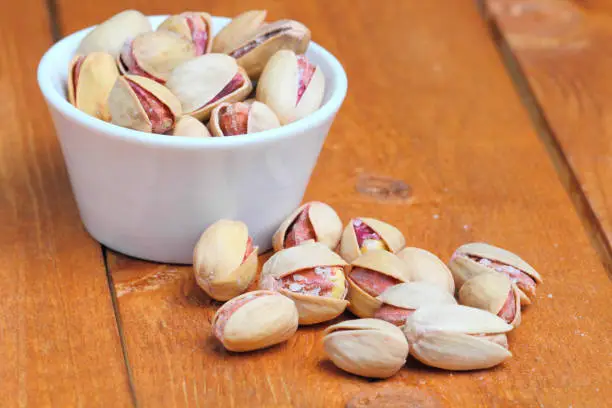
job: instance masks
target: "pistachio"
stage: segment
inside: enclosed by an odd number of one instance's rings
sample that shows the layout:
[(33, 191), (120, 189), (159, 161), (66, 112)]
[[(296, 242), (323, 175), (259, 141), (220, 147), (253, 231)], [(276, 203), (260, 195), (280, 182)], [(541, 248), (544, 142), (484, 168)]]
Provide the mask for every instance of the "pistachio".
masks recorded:
[(108, 97), (111, 91), (119, 74), (114, 59), (110, 54), (102, 52), (94, 52), (87, 55), (79, 55), (74, 57), (70, 64), (68, 78), (68, 93), (69, 101), (80, 110), (99, 119), (106, 121), (110, 121), (110, 114), (108, 106)]
[(421, 362), (430, 366), (450, 370), (472, 370), (489, 368), (499, 364), (513, 355), (508, 350), (507, 338), (505, 334), (514, 328), (496, 315), (483, 310), (460, 305), (434, 305), (421, 307), (408, 317), (403, 328), (405, 334), (410, 345), (410, 353)]
[(216, 53), (228, 53), (237, 48), (251, 38), (264, 23), (267, 14), (267, 10), (252, 10), (243, 13), (233, 18), (226, 26), (221, 29), (215, 37), (212, 50)]
[(214, 335), (223, 345), (228, 350), (238, 352), (250, 351), (265, 348), (285, 341), (295, 334), (298, 327), (298, 314), (295, 305), (290, 299), (275, 292), (260, 290), (246, 293), (230, 300), (219, 309), (213, 318), (212, 327)]
[(500, 317), (510, 324), (516, 327), (520, 324), (521, 316), (520, 295), (517, 286), (511, 283), (510, 279), (506, 275), (497, 273), (488, 273), (479, 275), (473, 277), (464, 283), (459, 292), (458, 297), (460, 303), (464, 305), (474, 307), (485, 310)]
[(374, 317), (402, 327), (405, 322), (407, 317), (419, 308), (427, 305), (446, 304), (457, 304), (455, 298), (447, 291), (433, 284), (425, 282), (412, 282), (410, 283), (403, 283), (391, 286), (381, 293), (377, 298), (382, 304), (380, 308), (375, 312)]
[(216, 106), (212, 111), (209, 123), (210, 132), (216, 137), (240, 135), (255, 133), (279, 127), (280, 124), (274, 112), (264, 104), (255, 101), (250, 103), (244, 102), (226, 103), (222, 103)]
[(410, 270), (412, 280), (416, 282), (427, 282), (437, 286), (451, 294), (455, 294), (455, 287), (452, 273), (445, 263), (434, 254), (424, 249), (412, 247), (407, 247), (398, 252), (397, 256), (405, 262)]
[(409, 345), (401, 330), (397, 327), (381, 320), (373, 319), (347, 320), (329, 327), (324, 331), (323, 346), (326, 354), (336, 366), (350, 373), (361, 376), (375, 378), (389, 378), (399, 371), (404, 364), (409, 352)]
[(176, 124), (172, 133), (173, 136), (181, 136), (199, 138), (212, 137), (207, 127), (199, 121), (192, 117), (187, 115), (180, 118)]
[(211, 17), (208, 13), (200, 12), (184, 12), (180, 14), (170, 16), (158, 27), (158, 31), (161, 30), (171, 31), (192, 42), (194, 46), (196, 56), (202, 55), (211, 51), (213, 39), (212, 32), (212, 21)]
[(109, 95), (108, 104), (112, 119), (112, 123), (121, 126), (136, 130), (161, 134), (171, 130), (174, 126), (177, 117), (181, 116), (181, 108), (180, 103), (170, 91), (162, 85), (145, 77), (130, 75), (118, 77)]
[(139, 12), (134, 10), (126, 10), (117, 14), (95, 27), (92, 31), (87, 34), (81, 42), (76, 52), (77, 55), (86, 55), (93, 52), (105, 52), (110, 54), (116, 59), (126, 41), (142, 33), (149, 32), (152, 30), (151, 25), (146, 16)]
[(521, 299), (521, 304), (526, 305), (530, 304), (536, 293), (536, 285), (542, 282), (542, 279), (536, 270), (530, 265), (512, 252), (484, 243), (470, 243), (461, 246), (456, 250), (451, 259), (449, 265), (454, 277), (456, 287), (460, 288), (464, 282), (474, 276), (486, 273), (495, 272), (504, 274), (510, 278), (511, 282), (517, 285)]
[(304, 204), (290, 214), (283, 222), (273, 236), (273, 246), (275, 251), (295, 246), (311, 240), (321, 243), (333, 250), (338, 245), (342, 231), (342, 223), (338, 215), (332, 207), (322, 202), (315, 201)]
[(348, 303), (345, 299), (347, 291), (345, 276), (346, 263), (326, 246), (315, 242), (309, 242), (276, 253), (264, 264), (259, 285), (260, 289), (272, 290), (277, 291), (293, 300), (296, 304), (299, 315), (299, 322), (303, 325), (314, 324), (333, 319), (344, 311)]
[(352, 262), (350, 271), (347, 277), (349, 288), (348, 299), (350, 303), (349, 310), (359, 317), (366, 318), (373, 317), (377, 311), (381, 308), (382, 302), (377, 297), (391, 286), (410, 281), (409, 271), (404, 262), (400, 260), (397, 256), (389, 252), (381, 250), (370, 250)]
[(128, 73), (147, 77), (163, 84), (167, 81), (172, 70), (183, 63), (192, 59), (196, 56), (195, 52), (195, 48), (191, 41), (184, 38), (173, 32), (162, 30), (161, 31), (151, 32), (141, 34), (130, 40), (126, 41), (117, 60), (117, 63), (122, 73)]
[(173, 70), (166, 84), (171, 91), (178, 97), (181, 102), (184, 112), (200, 120), (207, 120), (215, 107), (224, 102), (236, 102), (244, 100), (252, 90), (252, 85), (250, 80), (243, 69), (239, 67), (233, 58), (223, 54), (210, 53), (195, 58), (182, 64)]
[(390, 252), (395, 253), (405, 247), (405, 239), (402, 233), (398, 229), (391, 225), (381, 221), (371, 218), (361, 217), (351, 219), (343, 231), (340, 246), (340, 254), (347, 262), (351, 262), (367, 251), (375, 249), (385, 250)]
[(257, 272), (258, 260), (257, 255), (258, 247), (252, 245), (252, 239), (248, 234), (247, 226), (242, 222), (222, 219), (208, 227), (201, 236), (194, 249), (194, 271), (197, 284), (210, 296), (216, 300), (223, 301), (230, 299), (244, 292), (253, 280)]

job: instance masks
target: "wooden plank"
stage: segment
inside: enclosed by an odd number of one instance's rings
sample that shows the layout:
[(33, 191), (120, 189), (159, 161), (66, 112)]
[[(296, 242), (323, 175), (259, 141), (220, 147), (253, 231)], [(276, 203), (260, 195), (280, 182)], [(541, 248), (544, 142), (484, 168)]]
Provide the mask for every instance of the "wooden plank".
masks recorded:
[[(510, 336), (514, 359), (494, 370), (469, 373), (451, 373), (425, 368), (412, 360), (391, 380), (372, 382), (340, 372), (324, 359), (320, 342), (323, 326), (304, 328), (286, 344), (263, 351), (241, 355), (227, 353), (210, 337), (210, 321), (217, 307), (194, 285), (190, 268), (151, 264), (111, 254), (108, 261), (115, 283), (138, 402), (144, 406), (185, 407), (212, 406), (286, 406), (307, 407), (340, 406), (359, 393), (389, 392), (406, 401), (416, 397), (418, 390), (445, 406), (584, 406), (604, 406), (611, 396), (608, 381), (612, 372), (606, 361), (610, 348), (609, 331), (612, 313), (608, 305), (612, 290), (610, 282), (568, 197), (518, 98), (472, 1), (431, 0), (426, 2), (320, 1), (305, 2), (211, 1), (205, 7), (214, 14), (231, 15), (243, 9), (269, 7), (272, 19), (287, 16), (302, 20), (312, 28), (315, 39), (339, 57), (349, 73), (349, 95), (328, 138), (305, 198), (329, 201), (345, 221), (356, 215), (376, 216), (393, 223), (405, 232), (409, 244), (433, 250), (447, 259), (455, 247), (467, 241), (484, 240), (513, 249), (534, 264), (546, 278), (534, 305), (526, 310), (522, 326)], [(407, 182), (415, 192), (411, 200), (386, 200), (358, 193), (355, 186), (373, 175)], [(84, 2), (60, 1), (65, 32), (100, 19)], [(142, 1), (131, 5), (151, 14), (167, 6), (170, 12), (202, 7), (195, 1), (174, 2)], [(96, 6), (100, 16), (108, 16), (124, 7), (122, 2), (109, 0)]]
[(0, 89), (2, 96), (0, 107), (0, 263), (0, 345), (0, 392), (3, 406), (61, 407), (92, 406), (129, 406), (132, 402), (100, 246), (83, 231), (73, 200), (60, 151), (45, 104), (36, 83), (36, 68), (39, 59), (52, 42), (47, 11), (44, 2), (25, 0), (4, 5), (0, 18)]

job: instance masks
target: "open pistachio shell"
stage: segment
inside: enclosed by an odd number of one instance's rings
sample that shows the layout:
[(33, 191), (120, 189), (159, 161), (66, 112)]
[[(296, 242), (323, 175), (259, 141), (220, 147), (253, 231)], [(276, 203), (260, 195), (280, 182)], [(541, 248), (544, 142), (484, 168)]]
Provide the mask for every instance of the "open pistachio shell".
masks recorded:
[(211, 134), (206, 126), (196, 119), (190, 116), (186, 115), (181, 117), (176, 124), (172, 132), (172, 136), (181, 136), (197, 138), (204, 138), (211, 137)]
[(177, 118), (182, 114), (180, 103), (176, 97), (164, 86), (148, 78), (134, 75), (125, 75), (118, 77), (109, 95), (108, 102), (113, 124), (140, 131), (158, 133), (165, 133), (173, 128)]
[(412, 280), (416, 282), (427, 282), (437, 286), (451, 294), (455, 294), (455, 288), (453, 276), (450, 270), (442, 260), (432, 253), (421, 248), (407, 247), (398, 252), (397, 256), (407, 264), (410, 270)]
[(252, 241), (248, 234), (247, 226), (240, 221), (220, 220), (206, 229), (200, 238), (194, 249), (194, 269), (196, 282), (208, 295), (217, 300), (224, 301), (243, 293), (255, 277), (258, 265), (257, 248), (252, 246)]
[(208, 13), (200, 12), (184, 12), (180, 14), (169, 16), (156, 30), (164, 30), (173, 32), (192, 42), (194, 46), (196, 56), (211, 52), (213, 39), (212, 30), (212, 21), (211, 17)]
[(105, 121), (110, 121), (110, 114), (108, 106), (108, 97), (111, 91), (119, 74), (114, 59), (110, 54), (103, 52), (93, 52), (87, 55), (78, 55), (74, 57), (70, 64), (68, 77), (68, 95), (70, 103), (82, 111), (90, 115)]
[(359, 257), (363, 253), (367, 252), (370, 248), (366, 245), (359, 246), (357, 234), (355, 228), (355, 223), (360, 222), (375, 233), (383, 245), (375, 249), (383, 249), (395, 253), (405, 247), (405, 238), (399, 229), (387, 223), (375, 219), (364, 217), (358, 217), (350, 220), (343, 231), (340, 244), (340, 254), (347, 262), (351, 262)]
[(458, 293), (459, 302), (464, 305), (474, 307), (485, 310), (502, 318), (508, 323), (516, 327), (520, 324), (521, 318), (520, 294), (516, 285), (512, 284), (508, 277), (502, 274), (494, 273), (486, 273), (474, 277), (465, 282)]
[(212, 51), (216, 53), (228, 53), (235, 49), (252, 37), (263, 24), (267, 14), (267, 10), (249, 10), (233, 18), (226, 26), (221, 29), (214, 39)]
[(331, 249), (335, 249), (339, 243), (342, 230), (342, 223), (338, 215), (332, 207), (325, 203), (316, 201), (312, 201), (304, 204), (290, 214), (283, 222), (275, 233), (272, 240), (274, 250), (276, 251), (300, 244), (309, 240), (313, 240), (325, 245)]
[(240, 135), (254, 133), (280, 127), (280, 124), (274, 112), (264, 104), (256, 101), (249, 103), (245, 102), (223, 103), (216, 106), (211, 113), (209, 124), (211, 134), (218, 137)]
[(268, 291), (252, 291), (244, 294), (230, 300), (221, 307), (214, 316), (212, 323), (213, 333), (226, 349), (237, 352), (251, 351), (268, 347), (285, 341), (295, 334), (298, 327), (298, 315), (296, 307), (292, 301), (276, 292)]
[(323, 342), (325, 353), (336, 366), (350, 373), (366, 377), (377, 378), (387, 378), (392, 376), (401, 369), (405, 362), (409, 352), (409, 345), (401, 330), (393, 325), (378, 319), (361, 319), (342, 322), (327, 328), (324, 333)]
[(242, 68), (237, 65), (235, 59), (224, 54), (209, 53), (195, 58), (182, 64), (173, 70), (166, 84), (171, 91), (176, 95), (181, 102), (184, 112), (200, 120), (207, 120), (215, 107), (224, 102), (236, 102), (244, 100), (250, 93), (252, 89), (252, 83)]
[(146, 16), (139, 12), (134, 10), (126, 10), (117, 14), (95, 27), (92, 31), (87, 34), (81, 42), (76, 52), (77, 55), (86, 55), (96, 51), (109, 53), (116, 59), (126, 41), (142, 33), (149, 32), (153, 29)]

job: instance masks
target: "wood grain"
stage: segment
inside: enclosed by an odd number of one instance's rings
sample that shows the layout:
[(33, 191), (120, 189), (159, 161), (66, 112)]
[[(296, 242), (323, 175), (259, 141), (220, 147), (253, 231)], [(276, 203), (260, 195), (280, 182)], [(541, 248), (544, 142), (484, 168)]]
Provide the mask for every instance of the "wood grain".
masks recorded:
[[(217, 307), (195, 286), (190, 268), (151, 264), (112, 254), (107, 259), (115, 284), (137, 399), (141, 406), (188, 407), (219, 406), (340, 407), (360, 392), (381, 392), (409, 401), (422, 391), (443, 406), (487, 407), (560, 406), (587, 407), (604, 406), (612, 396), (608, 382), (612, 372), (609, 363), (612, 286), (567, 195), (519, 100), (472, 1), (333, 1), (288, 2), (236, 1), (208, 1), (205, 11), (229, 16), (245, 9), (268, 7), (272, 18), (295, 17), (311, 27), (315, 40), (337, 55), (349, 75), (349, 94), (329, 136), (304, 199), (325, 200), (337, 209), (344, 221), (358, 215), (379, 217), (396, 225), (406, 234), (408, 244), (429, 249), (448, 259), (455, 247), (467, 241), (482, 240), (512, 249), (532, 263), (544, 277), (536, 302), (525, 311), (522, 326), (510, 336), (513, 359), (497, 369), (468, 373), (450, 373), (426, 368), (411, 359), (398, 375), (386, 381), (370, 381), (340, 372), (324, 357), (320, 341), (323, 325), (303, 329), (284, 345), (244, 355), (225, 352), (210, 336), (210, 321)], [(85, 2), (59, 1), (64, 33), (91, 24), (125, 7), (125, 2), (111, 0), (91, 6)], [(355, 185), (373, 174), (409, 183), (415, 193), (411, 199), (384, 200), (358, 193)], [(147, 13), (174, 12), (203, 7), (196, 1), (167, 2), (145, 0), (129, 3)]]
[(3, 407), (25, 407), (128, 406), (132, 403), (100, 247), (82, 229), (64, 168), (63, 161), (45, 104), (36, 84), (36, 69), (39, 58), (52, 43), (45, 2), (27, 0), (3, 5), (0, 15), (0, 92), (2, 99), (0, 106), (0, 277), (0, 362), (0, 391)]

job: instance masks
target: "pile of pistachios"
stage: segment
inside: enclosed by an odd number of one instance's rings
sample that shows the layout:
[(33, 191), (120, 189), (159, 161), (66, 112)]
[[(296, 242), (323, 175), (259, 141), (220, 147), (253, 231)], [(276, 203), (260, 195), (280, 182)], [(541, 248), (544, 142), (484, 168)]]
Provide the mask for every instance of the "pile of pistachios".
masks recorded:
[(230, 351), (243, 352), (267, 347), (286, 341), (297, 331), (299, 325), (310, 325), (334, 320), (347, 309), (361, 319), (344, 321), (329, 327), (324, 331), (323, 346), (328, 358), (338, 367), (353, 374), (376, 378), (389, 378), (403, 367), (409, 354), (428, 366), (451, 370), (473, 370), (493, 367), (511, 357), (506, 334), (518, 326), (521, 320), (521, 309), (535, 298), (536, 285), (543, 281), (534, 268), (512, 252), (484, 243), (471, 243), (459, 246), (447, 265), (434, 254), (423, 249), (406, 246), (405, 237), (399, 229), (380, 220), (363, 217), (351, 219), (345, 227), (335, 210), (325, 203), (313, 201), (300, 206), (280, 225), (272, 240), (275, 253), (264, 263), (254, 291), (247, 292), (258, 276), (258, 248), (254, 246), (246, 225), (241, 221), (219, 220), (203, 233), (194, 250), (194, 270), (197, 283), (212, 298), (226, 302), (216, 313), (212, 326), (214, 336)]
[(137, 10), (125, 10), (97, 26), (83, 38), (69, 66), (67, 92), (70, 103), (87, 114), (122, 127), (158, 134), (193, 137), (217, 137), (249, 134), (276, 128), (303, 118), (319, 108), (324, 95), (325, 79), (322, 71), (305, 56), (311, 37), (310, 29), (297, 21), (283, 20), (266, 23), (266, 10), (248, 11), (237, 16), (214, 36), (211, 15), (203, 12), (187, 12), (170, 16), (154, 32), (148, 19)]

